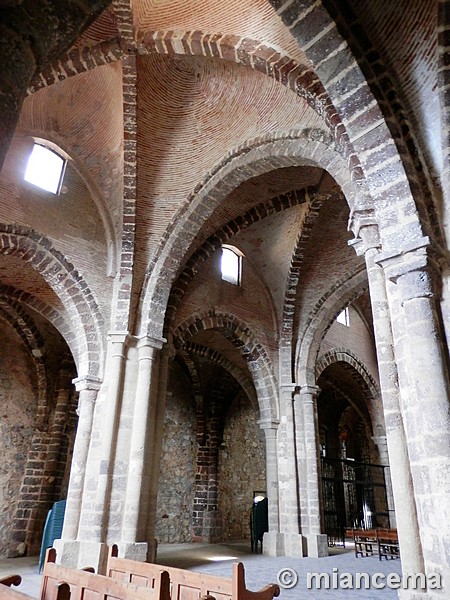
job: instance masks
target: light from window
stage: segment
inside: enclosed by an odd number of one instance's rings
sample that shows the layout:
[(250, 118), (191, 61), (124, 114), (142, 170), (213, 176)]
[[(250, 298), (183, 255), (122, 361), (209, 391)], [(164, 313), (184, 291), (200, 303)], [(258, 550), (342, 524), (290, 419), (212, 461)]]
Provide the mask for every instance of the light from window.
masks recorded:
[(39, 144), (34, 144), (28, 163), (24, 178), (26, 181), (54, 194), (59, 193), (66, 161), (60, 155), (46, 147)]
[(349, 317), (349, 310), (347, 306), (341, 313), (340, 312), (336, 318), (336, 321), (348, 327), (350, 326)]
[(221, 273), (222, 279), (236, 285), (240, 285), (241, 273), (241, 266), (242, 256), (230, 247), (224, 246), (222, 247), (221, 266)]

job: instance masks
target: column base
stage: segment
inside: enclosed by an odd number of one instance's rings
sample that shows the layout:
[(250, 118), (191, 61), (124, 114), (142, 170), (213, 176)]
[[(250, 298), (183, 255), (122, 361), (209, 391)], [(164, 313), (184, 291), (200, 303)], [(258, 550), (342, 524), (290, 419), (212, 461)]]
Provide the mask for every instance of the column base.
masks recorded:
[(81, 569), (87, 567), (93, 567), (98, 574), (106, 574), (106, 566), (108, 554), (108, 547), (106, 543), (94, 542), (87, 542), (75, 540), (70, 540), (58, 539), (54, 541), (53, 546), (56, 549), (57, 555), (56, 559), (57, 563), (68, 567)]
[(124, 558), (137, 561), (146, 562), (148, 558), (149, 562), (153, 562), (152, 557), (148, 557), (149, 549), (149, 544), (146, 542), (120, 542), (116, 544), (118, 547), (118, 554), (120, 558)]
[(283, 556), (285, 555), (284, 548), (284, 540), (283, 535), (278, 532), (265, 532), (263, 538), (263, 554), (272, 557)]
[(308, 534), (305, 536), (306, 544), (306, 549), (305, 556), (316, 558), (321, 558), (329, 556), (328, 545), (328, 536), (325, 534)]

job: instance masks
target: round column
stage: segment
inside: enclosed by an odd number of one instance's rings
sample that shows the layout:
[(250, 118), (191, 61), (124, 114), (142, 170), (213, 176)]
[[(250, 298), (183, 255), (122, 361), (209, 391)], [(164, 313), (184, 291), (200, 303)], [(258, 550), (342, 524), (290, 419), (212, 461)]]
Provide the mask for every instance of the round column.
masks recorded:
[(91, 436), (95, 402), (100, 388), (101, 382), (97, 377), (85, 376), (72, 380), (76, 390), (79, 394), (77, 413), (78, 419), (71, 466), (62, 539), (67, 540), (77, 540), (80, 517), (86, 467)]
[(269, 531), (264, 534), (263, 547), (264, 554), (271, 556), (278, 556), (280, 552), (279, 513), (278, 478), (277, 439), (277, 430), (279, 425), (279, 421), (267, 420), (259, 420), (258, 424), (264, 432), (265, 438), (266, 470), (266, 486), (268, 502), (268, 517)]

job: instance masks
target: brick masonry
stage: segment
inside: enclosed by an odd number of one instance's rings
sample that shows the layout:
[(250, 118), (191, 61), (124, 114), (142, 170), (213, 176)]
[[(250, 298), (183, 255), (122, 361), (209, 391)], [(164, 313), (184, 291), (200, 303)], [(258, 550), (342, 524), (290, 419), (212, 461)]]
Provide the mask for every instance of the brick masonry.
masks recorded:
[[(68, 490), (71, 497), (69, 525), (61, 554), (102, 564), (103, 542), (120, 541), (122, 553), (145, 558), (156, 532), (162, 540), (220, 540), (245, 535), (245, 520), (231, 520), (248, 493), (232, 475), (238, 469), (251, 479), (248, 464), (257, 463), (257, 480), (269, 493), (271, 530), (265, 551), (298, 555), (322, 552), (315, 412), (321, 385), (336, 377), (356, 391), (367, 431), (374, 432), (373, 459), (390, 456), (394, 497), (402, 510), (397, 519), (404, 565), (411, 570), (450, 569), (448, 556), (450, 420), (448, 416), (448, 172), (448, 1), (385, 2), (292, 0), (166, 3), (123, 0), (71, 3), (63, 9), (51, 0), (32, 4), (11, 2), (2, 18), (0, 164), (0, 319), (15, 343), (4, 360), (16, 355), (23, 368), (9, 388), (8, 405), (22, 407), (5, 435), (21, 457), (25, 478), (18, 484), (17, 506), (1, 500), (9, 519), (1, 532), (3, 552), (38, 549), (40, 527), (49, 503)], [(61, 195), (54, 197), (22, 182), (32, 140), (43, 140), (68, 159)], [(220, 278), (220, 247), (227, 242), (243, 254), (242, 286), (233, 286)], [(25, 416), (23, 396), (32, 385), (35, 428), (20, 441), (16, 434)], [(338, 328), (334, 317), (348, 305), (355, 322), (348, 332)], [(75, 440), (77, 398), (69, 379), (78, 375), (80, 433)], [(256, 420), (265, 431), (262, 443)], [(173, 451), (179, 440), (184, 452)]]

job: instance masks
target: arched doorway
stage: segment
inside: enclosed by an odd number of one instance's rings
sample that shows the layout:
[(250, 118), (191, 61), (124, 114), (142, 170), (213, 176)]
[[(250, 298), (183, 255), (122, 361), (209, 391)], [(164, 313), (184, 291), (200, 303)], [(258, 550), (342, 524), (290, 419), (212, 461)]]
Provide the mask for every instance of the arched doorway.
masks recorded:
[(390, 520), (386, 481), (389, 467), (381, 464), (373, 440), (372, 422), (368, 402), (369, 391), (363, 379), (355, 368), (347, 362), (336, 361), (323, 370), (317, 382), (321, 390), (317, 400), (321, 462), (321, 480), (324, 529), (328, 536), (330, 545), (340, 545), (345, 543), (345, 530), (354, 527), (370, 529), (390, 526)]

